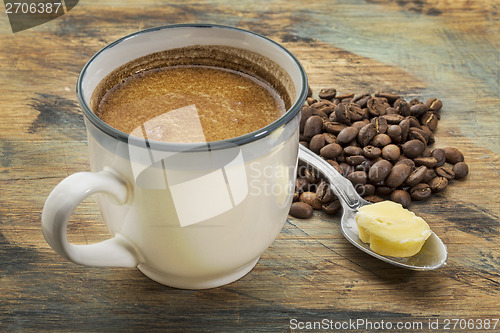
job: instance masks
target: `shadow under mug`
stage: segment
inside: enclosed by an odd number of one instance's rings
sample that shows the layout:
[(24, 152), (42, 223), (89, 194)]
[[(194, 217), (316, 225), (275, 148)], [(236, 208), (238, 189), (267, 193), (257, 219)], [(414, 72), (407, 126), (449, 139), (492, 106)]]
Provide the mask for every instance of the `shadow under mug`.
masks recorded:
[[(262, 254), (274, 240), (285, 223), (292, 199), (297, 165), (300, 110), (306, 98), (308, 86), (305, 71), (295, 57), (282, 46), (263, 36), (237, 28), (214, 25), (191, 24), (159, 27), (135, 33), (109, 44), (90, 59), (81, 72), (77, 85), (77, 95), (84, 114), (88, 137), (91, 172), (80, 172), (69, 176), (56, 186), (47, 198), (42, 215), (42, 231), (49, 245), (63, 257), (76, 263), (91, 266), (137, 267), (148, 277), (160, 283), (177, 288), (198, 289), (217, 287), (237, 280), (253, 269)], [(113, 70), (137, 58), (160, 51), (186, 47), (193, 45), (219, 45), (248, 50), (266, 57), (279, 66), (282, 76), (287, 78), (287, 92), (291, 98), (291, 107), (276, 121), (254, 132), (228, 140), (196, 144), (159, 142), (129, 135), (112, 128), (97, 117), (89, 107), (92, 94), (100, 82)], [(80, 202), (95, 192), (103, 219), (111, 235), (110, 239), (94, 244), (82, 245), (70, 244), (65, 236), (69, 219)]]

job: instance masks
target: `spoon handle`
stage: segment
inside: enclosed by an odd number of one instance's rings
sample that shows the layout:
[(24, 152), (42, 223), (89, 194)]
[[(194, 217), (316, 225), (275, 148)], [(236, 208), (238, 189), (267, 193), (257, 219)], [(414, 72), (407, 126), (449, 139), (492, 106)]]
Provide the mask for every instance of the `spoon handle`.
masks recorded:
[(365, 204), (365, 202), (359, 195), (350, 181), (345, 178), (334, 168), (323, 159), (299, 143), (299, 159), (322, 174), (329, 182), (331, 188), (340, 200), (350, 208), (356, 210), (361, 206)]

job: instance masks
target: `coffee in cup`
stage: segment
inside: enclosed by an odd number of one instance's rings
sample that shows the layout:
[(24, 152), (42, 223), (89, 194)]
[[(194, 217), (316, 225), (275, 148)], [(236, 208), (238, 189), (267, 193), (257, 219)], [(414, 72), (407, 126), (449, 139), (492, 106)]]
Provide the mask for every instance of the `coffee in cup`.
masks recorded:
[[(56, 252), (75, 263), (92, 266), (136, 267), (153, 280), (172, 287), (194, 289), (217, 287), (237, 280), (252, 270), (261, 255), (277, 236), (286, 220), (292, 200), (297, 165), (300, 111), (307, 94), (307, 79), (304, 70), (296, 58), (280, 45), (262, 36), (240, 29), (214, 25), (194, 25), (160, 27), (135, 33), (110, 44), (91, 58), (82, 71), (77, 84), (77, 96), (83, 111), (87, 130), (91, 172), (79, 172), (68, 177), (56, 186), (47, 199), (42, 214), (42, 231), (47, 241)], [(108, 240), (93, 244), (79, 245), (68, 243), (66, 236), (68, 220), (81, 201), (96, 192), (100, 211), (111, 236)], [(167, 91), (178, 89), (170, 100), (162, 97), (161, 87), (148, 94), (149, 80), (162, 82), (165, 77), (177, 79), (170, 82)], [(189, 100), (184, 96), (192, 86), (183, 84), (202, 80), (202, 95)], [(245, 104), (241, 114), (226, 116), (224, 103)], [(221, 102), (213, 107), (214, 96), (204, 97), (211, 91)], [(241, 88), (251, 94), (231, 94)], [(107, 118), (109, 109), (114, 109), (116, 116)], [(245, 126), (235, 126), (240, 121)]]
[[(97, 87), (92, 97), (91, 108), (104, 122), (123, 132), (138, 136), (145, 135), (151, 140), (170, 142), (209, 142), (230, 139), (255, 131), (266, 126), (279, 118), (290, 106), (290, 98), (281, 83), (263, 68), (244, 66), (244, 57), (260, 58), (258, 54), (251, 54), (246, 50), (223, 46), (197, 46), (165, 51), (142, 57), (124, 65), (110, 73)], [(269, 60), (260, 62), (272, 65)], [(149, 133), (143, 133), (147, 127)]]

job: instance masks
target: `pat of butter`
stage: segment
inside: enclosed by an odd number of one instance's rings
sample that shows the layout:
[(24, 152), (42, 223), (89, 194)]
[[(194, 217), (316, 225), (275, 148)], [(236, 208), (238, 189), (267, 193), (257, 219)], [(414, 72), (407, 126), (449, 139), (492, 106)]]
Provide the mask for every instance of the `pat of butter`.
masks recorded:
[(390, 201), (383, 201), (378, 203), (367, 205), (359, 208), (356, 217), (360, 237), (361, 241), (370, 244), (370, 248), (375, 252), (381, 255), (397, 257), (407, 257), (415, 255), (419, 252), (426, 240), (432, 234), (428, 225), (422, 218), (417, 216), (412, 212), (403, 208), (400, 204)]

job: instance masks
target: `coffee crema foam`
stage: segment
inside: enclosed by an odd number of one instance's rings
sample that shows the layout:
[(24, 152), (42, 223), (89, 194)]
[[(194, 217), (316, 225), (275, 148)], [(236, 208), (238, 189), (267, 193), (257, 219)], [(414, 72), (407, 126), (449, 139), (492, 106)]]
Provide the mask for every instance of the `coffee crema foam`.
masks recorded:
[(290, 97), (285, 86), (290, 85), (289, 77), (283, 76), (282, 69), (268, 59), (248, 51), (222, 46), (195, 46), (161, 52), (137, 59), (115, 70), (102, 81), (93, 93), (91, 107), (98, 117), (109, 125), (125, 133), (150, 140), (181, 143), (211, 142), (233, 138), (255, 131), (268, 125), (283, 115), (290, 106)]

